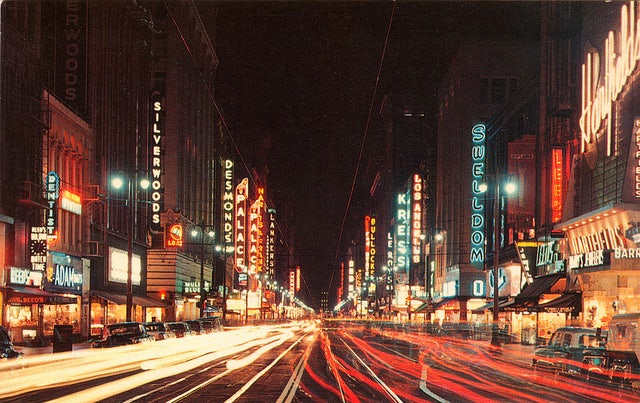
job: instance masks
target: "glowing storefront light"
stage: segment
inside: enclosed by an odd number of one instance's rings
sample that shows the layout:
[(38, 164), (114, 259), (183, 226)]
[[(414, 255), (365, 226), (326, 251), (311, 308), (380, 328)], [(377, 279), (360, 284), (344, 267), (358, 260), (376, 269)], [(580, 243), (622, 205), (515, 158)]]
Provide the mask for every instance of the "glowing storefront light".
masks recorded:
[(476, 124), (472, 130), (472, 191), (471, 226), (471, 244), (470, 261), (471, 265), (479, 269), (484, 269), (484, 246), (485, 240), (484, 229), (485, 225), (484, 212), (485, 208), (482, 184), (484, 176), (486, 147), (486, 126), (483, 124)]
[[(128, 272), (127, 274), (128, 266), (128, 252), (110, 246), (109, 251), (110, 255), (109, 264), (108, 280), (113, 282), (122, 283), (127, 283)], [(131, 281), (133, 285), (141, 285), (141, 258), (138, 254), (133, 254), (132, 259), (132, 266)]]

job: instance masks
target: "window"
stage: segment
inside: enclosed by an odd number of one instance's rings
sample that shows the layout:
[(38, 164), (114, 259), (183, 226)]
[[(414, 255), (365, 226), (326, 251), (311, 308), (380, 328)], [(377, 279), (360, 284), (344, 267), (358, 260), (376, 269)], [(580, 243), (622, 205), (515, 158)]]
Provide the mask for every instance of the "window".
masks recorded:
[(506, 78), (493, 78), (491, 84), (491, 102), (502, 102), (506, 101), (507, 89), (507, 82)]

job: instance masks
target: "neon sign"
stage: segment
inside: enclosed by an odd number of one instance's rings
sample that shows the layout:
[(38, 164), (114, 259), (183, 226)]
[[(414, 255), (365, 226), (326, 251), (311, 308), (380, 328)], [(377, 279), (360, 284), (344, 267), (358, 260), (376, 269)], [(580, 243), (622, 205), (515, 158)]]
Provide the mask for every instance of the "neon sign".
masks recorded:
[(237, 272), (241, 273), (247, 271), (246, 262), (246, 248), (247, 226), (247, 211), (246, 213), (248, 197), (248, 179), (244, 178), (236, 187), (235, 196), (235, 217), (234, 262), (234, 267)]
[(67, 190), (63, 190), (60, 198), (61, 202), (61, 208), (74, 214), (78, 215), (82, 215), (82, 202), (80, 196), (71, 192)]
[(181, 224), (172, 224), (168, 229), (166, 235), (166, 247), (183, 247), (183, 228)]
[(423, 184), (422, 179), (419, 174), (414, 174), (412, 188), (412, 200), (411, 223), (411, 234), (412, 256), (412, 262), (415, 264), (419, 264), (422, 259), (421, 247), (422, 225), (422, 198)]
[(157, 231), (161, 231), (161, 224), (160, 215), (163, 209), (164, 197), (162, 186), (163, 165), (162, 160), (162, 138), (164, 135), (164, 111), (162, 97), (159, 92), (154, 92), (151, 97), (151, 146), (150, 144), (151, 188), (151, 220), (150, 225), (153, 230)]
[(264, 208), (264, 188), (257, 188), (258, 197), (251, 206), (249, 219), (250, 225), (249, 232), (250, 236), (249, 241), (249, 271), (252, 273), (257, 273), (263, 271), (264, 261), (264, 236), (263, 238), (264, 224), (263, 214)]
[(405, 272), (407, 271), (409, 265), (408, 230), (408, 214), (407, 207), (408, 209), (407, 194), (405, 193), (401, 193), (397, 195), (397, 205), (395, 235), (396, 239), (395, 246), (395, 253), (394, 253), (396, 261), (395, 267), (398, 271)]
[(57, 201), (59, 197), (60, 189), (60, 181), (59, 176), (56, 172), (50, 171), (46, 177), (46, 198), (48, 206), (46, 213), (46, 223), (47, 235), (50, 237), (57, 237), (57, 231), (56, 231), (58, 222), (57, 217), (58, 217), (57, 208)]
[(273, 275), (275, 271), (275, 253), (276, 225), (276, 210), (271, 208), (267, 210), (268, 216), (268, 224), (269, 226), (267, 236), (266, 245), (267, 243), (265, 258), (265, 269), (268, 275)]
[(234, 212), (234, 190), (233, 186), (234, 170), (234, 164), (232, 160), (224, 160), (223, 185), (222, 196), (223, 226), (223, 237), (225, 245), (228, 244), (233, 244)]
[(485, 165), (486, 141), (486, 126), (483, 124), (476, 124), (472, 129), (472, 195), (471, 218), (471, 242), (470, 261), (471, 265), (479, 269), (484, 269), (484, 246), (485, 240), (484, 229), (485, 225), (483, 192), (480, 189), (480, 185), (483, 181)]
[[(594, 137), (600, 130), (605, 120), (607, 124), (605, 133), (607, 156), (611, 156), (612, 148), (612, 104), (616, 100), (635, 69), (636, 64), (640, 57), (640, 31), (637, 27), (640, 21), (636, 13), (634, 1), (622, 6), (620, 16), (620, 26), (617, 40), (614, 31), (609, 31), (604, 47), (604, 57), (601, 63), (598, 51), (590, 51), (586, 57), (586, 61), (582, 66), (582, 93), (581, 116), (579, 120), (582, 134), (581, 141), (581, 152), (585, 151), (588, 144), (592, 142)], [(601, 64), (604, 68), (604, 73), (600, 76)], [(620, 51), (616, 55), (616, 49)]]
[(551, 197), (552, 222), (557, 222), (561, 220), (562, 216), (563, 178), (563, 171), (562, 167), (563, 163), (563, 150), (555, 147), (552, 151), (552, 161), (551, 172), (552, 170)]

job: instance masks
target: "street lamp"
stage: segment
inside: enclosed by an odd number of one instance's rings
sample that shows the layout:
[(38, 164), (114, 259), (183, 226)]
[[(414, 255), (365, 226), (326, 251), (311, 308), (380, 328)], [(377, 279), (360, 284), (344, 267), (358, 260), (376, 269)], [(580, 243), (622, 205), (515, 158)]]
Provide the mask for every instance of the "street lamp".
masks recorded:
[[(192, 237), (200, 236), (200, 318), (204, 317), (206, 305), (206, 296), (204, 274), (205, 246), (205, 232), (207, 227), (204, 223), (199, 224), (195, 224), (198, 229), (192, 229), (191, 233)], [(210, 238), (215, 239), (215, 233), (212, 229), (206, 233)], [(213, 284), (213, 278), (215, 274), (212, 272), (212, 286)], [(215, 262), (213, 268), (215, 271)]]
[[(494, 233), (493, 246), (494, 250), (493, 263), (493, 309), (493, 320), (491, 344), (497, 346), (500, 344), (498, 334), (499, 308), (499, 286), (498, 282), (499, 274), (499, 258), (501, 242), (501, 230), (500, 209), (502, 204), (503, 198), (501, 194), (501, 186), (507, 196), (516, 192), (517, 186), (514, 182), (510, 181), (502, 182), (498, 176), (495, 180), (494, 199), (493, 204), (494, 208), (493, 215), (494, 225), (493, 223)], [(480, 192), (486, 192), (488, 188), (488, 184), (484, 183), (479, 186)]]
[[(133, 297), (132, 292), (132, 275), (133, 267), (132, 263), (133, 257), (133, 235), (135, 231), (135, 205), (137, 205), (137, 195), (138, 185), (145, 190), (149, 187), (150, 183), (148, 179), (142, 179), (138, 184), (138, 175), (135, 171), (133, 181), (130, 177), (127, 181), (128, 194), (127, 199), (128, 212), (127, 217), (128, 236), (127, 241), (127, 254), (128, 258), (127, 269), (126, 296), (126, 321), (129, 322), (132, 320)], [(124, 186), (125, 180), (121, 177), (113, 177), (111, 181), (111, 186), (118, 190)]]

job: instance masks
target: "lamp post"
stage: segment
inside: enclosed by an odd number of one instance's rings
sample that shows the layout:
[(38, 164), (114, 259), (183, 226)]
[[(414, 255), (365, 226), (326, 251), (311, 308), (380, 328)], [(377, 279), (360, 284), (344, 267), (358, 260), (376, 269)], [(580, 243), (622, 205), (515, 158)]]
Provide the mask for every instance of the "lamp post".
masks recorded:
[[(207, 295), (206, 296), (204, 273), (205, 248), (205, 232), (207, 227), (204, 223), (196, 224), (199, 230), (194, 229), (190, 232), (193, 237), (200, 235), (200, 285), (199, 289), (200, 293), (200, 317), (204, 317), (205, 312)], [(215, 233), (212, 229), (211, 231), (207, 232), (206, 233), (210, 238), (215, 239)], [(212, 272), (212, 286), (213, 284), (213, 274)], [(215, 271), (215, 262), (213, 268)]]
[[(135, 217), (135, 207), (137, 204), (138, 177), (137, 171), (134, 171), (134, 177), (132, 181), (130, 177), (127, 181), (127, 199), (126, 199), (128, 211), (127, 218), (127, 269), (126, 292), (126, 322), (132, 321), (133, 299), (132, 286), (133, 264), (133, 239), (136, 228)], [(121, 189), (125, 183), (122, 177), (114, 177), (111, 181), (112, 188)], [(147, 189), (150, 183), (147, 178), (140, 181), (140, 187)]]
[[(493, 227), (494, 231), (493, 248), (494, 248), (492, 274), (493, 276), (493, 308), (492, 306), (493, 319), (491, 344), (495, 346), (500, 346), (498, 325), (499, 319), (499, 259), (501, 243), (501, 231), (500, 208), (502, 203), (501, 186), (504, 185), (504, 191), (508, 196), (516, 192), (516, 184), (512, 182), (508, 181), (501, 183), (500, 177), (496, 176), (494, 186), (495, 184), (493, 207), (494, 205), (493, 218), (494, 222)], [(484, 193), (487, 189), (487, 184), (480, 184), (480, 190)]]

